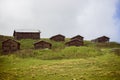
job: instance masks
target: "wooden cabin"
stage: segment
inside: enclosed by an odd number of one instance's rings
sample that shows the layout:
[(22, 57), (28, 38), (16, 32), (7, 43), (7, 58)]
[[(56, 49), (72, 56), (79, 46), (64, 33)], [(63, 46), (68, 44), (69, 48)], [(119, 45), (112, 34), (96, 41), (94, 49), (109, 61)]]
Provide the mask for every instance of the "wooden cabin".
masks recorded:
[(46, 48), (51, 49), (52, 45), (51, 43), (44, 41), (41, 41), (34, 43), (34, 48), (37, 49), (45, 49)]
[(83, 46), (84, 44), (84, 42), (80, 40), (76, 39), (75, 39), (73, 40), (72, 40), (68, 42), (65, 43), (65, 45), (70, 46)]
[(20, 29), (22, 30), (14, 30), (13, 37), (14, 35), (14, 39), (20, 40), (21, 39), (40, 39), (40, 31), (38, 30), (26, 30), (22, 29), (24, 30)]
[(76, 36), (72, 37), (71, 40), (77, 39), (83, 41), (83, 38), (85, 38), (79, 35)]
[(105, 36), (100, 36), (102, 37), (99, 37), (90, 41), (94, 42), (101, 43), (109, 42), (110, 38)]
[(49, 39), (52, 40), (57, 41), (57, 42), (61, 41), (65, 41), (65, 36), (64, 36), (60, 34), (53, 36)]
[(5, 52), (12, 52), (16, 51), (20, 49), (20, 43), (12, 39), (9, 39), (2, 42), (2, 51)]

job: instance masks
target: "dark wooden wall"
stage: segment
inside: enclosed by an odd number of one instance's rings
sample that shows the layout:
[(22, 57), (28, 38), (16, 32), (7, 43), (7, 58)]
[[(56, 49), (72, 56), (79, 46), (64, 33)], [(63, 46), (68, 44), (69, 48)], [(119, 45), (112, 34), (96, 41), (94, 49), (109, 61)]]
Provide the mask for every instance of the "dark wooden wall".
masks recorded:
[(45, 49), (46, 48), (51, 49), (52, 45), (53, 44), (43, 41), (41, 41), (34, 44), (34, 46), (35, 49)]
[(21, 32), (15, 32), (14, 34), (14, 38), (18, 40), (21, 39), (40, 39), (40, 33), (39, 32), (31, 33), (27, 33), (23, 32), (25, 33)]
[(72, 40), (66, 43), (67, 46), (83, 46), (84, 44), (84, 42), (76, 39), (77, 40)]
[(52, 37), (51, 36), (50, 40), (59, 41), (65, 41), (65, 37), (63, 36), (58, 36), (60, 35)]
[(16, 51), (20, 49), (20, 43), (17, 42), (13, 40), (9, 40), (2, 42), (2, 51), (5, 52), (12, 52)]

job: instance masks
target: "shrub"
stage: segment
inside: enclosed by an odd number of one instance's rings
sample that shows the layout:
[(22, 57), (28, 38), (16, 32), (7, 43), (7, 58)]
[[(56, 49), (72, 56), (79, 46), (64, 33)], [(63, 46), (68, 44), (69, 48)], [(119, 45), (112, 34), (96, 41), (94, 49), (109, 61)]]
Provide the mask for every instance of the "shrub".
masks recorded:
[(64, 49), (57, 51), (47, 49), (46, 51), (46, 49), (42, 50), (35, 50), (33, 54), (37, 56), (34, 57), (41, 59), (44, 59), (46, 60), (49, 59), (47, 60), (51, 59), (49, 60), (56, 59), (68, 59), (79, 58), (83, 58), (94, 57), (102, 55), (102, 54), (101, 50), (97, 49), (98, 48), (94, 49), (96, 48), (84, 47), (78, 47), (72, 46), (74, 47), (67, 47)]
[(113, 48), (112, 51), (113, 52), (117, 55), (120, 56), (120, 48)]
[(107, 43), (96, 43), (96, 47), (103, 48), (111, 48), (120, 47), (120, 44), (115, 42), (111, 42)]
[(61, 51), (63, 55), (67, 57), (68, 58), (82, 58), (93, 57), (101, 55), (102, 53), (100, 50), (100, 49), (89, 47), (78, 47), (72, 46), (74, 47), (68, 47), (64, 49)]
[(21, 49), (29, 49), (34, 48), (34, 45), (33, 44), (39, 40), (26, 39), (22, 39), (18, 41), (21, 43)]

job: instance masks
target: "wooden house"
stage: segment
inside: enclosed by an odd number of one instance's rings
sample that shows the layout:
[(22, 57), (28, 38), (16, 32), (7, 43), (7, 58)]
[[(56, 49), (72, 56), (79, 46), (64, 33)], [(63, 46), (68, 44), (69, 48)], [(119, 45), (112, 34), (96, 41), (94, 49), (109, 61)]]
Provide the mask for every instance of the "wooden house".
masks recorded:
[(2, 42), (2, 51), (5, 52), (12, 52), (16, 51), (20, 49), (20, 43), (12, 39), (9, 39)]
[(73, 37), (72, 36), (71, 40), (77, 39), (83, 41), (84, 37), (80, 36), (81, 35), (77, 35)]
[(83, 46), (84, 44), (84, 42), (80, 40), (76, 39), (75, 39), (73, 40), (72, 40), (68, 42), (65, 43), (65, 45), (70, 46)]
[(110, 38), (105, 36), (100, 36), (102, 37), (99, 37), (90, 41), (94, 42), (101, 43), (109, 42)]
[(53, 36), (49, 39), (52, 40), (57, 41), (57, 42), (61, 41), (65, 41), (65, 36), (64, 36), (60, 34)]
[(44, 41), (41, 41), (34, 43), (34, 48), (37, 49), (45, 49), (46, 48), (51, 49), (52, 45), (51, 43)]
[(24, 30), (20, 29), (22, 30), (14, 30), (14, 31), (13, 35), (15, 39), (19, 40), (20, 39), (40, 39), (40, 31), (38, 30), (28, 30), (22, 29)]

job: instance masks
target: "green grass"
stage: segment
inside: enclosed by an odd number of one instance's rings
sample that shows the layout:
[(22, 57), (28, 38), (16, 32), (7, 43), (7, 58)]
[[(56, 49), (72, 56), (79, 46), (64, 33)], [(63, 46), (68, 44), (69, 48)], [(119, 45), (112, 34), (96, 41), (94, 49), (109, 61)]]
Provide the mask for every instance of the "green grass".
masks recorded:
[(20, 40), (18, 41), (21, 43), (21, 47), (20, 45), (21, 49), (33, 49), (34, 48), (33, 44), (39, 40), (37, 40), (25, 39)]
[[(113, 42), (104, 44), (100, 44), (92, 43), (89, 41), (85, 41), (85, 46), (77, 47), (74, 46), (70, 47), (64, 46), (65, 42), (59, 42), (51, 41), (45, 38), (41, 40), (43, 40), (47, 41), (51, 43), (52, 43), (52, 49), (35, 50), (33, 44), (35, 42), (40, 41), (38, 40), (29, 40), (31, 39), (23, 40), (19, 40), (19, 41), (21, 44), (21, 50), (18, 51), (10, 54), (8, 55), (0, 55), (0, 80), (120, 80), (120, 55), (119, 57), (120, 51), (120, 44)], [(66, 39), (66, 41), (69, 41), (69, 39)]]
[(84, 58), (76, 59), (71, 59), (53, 60), (43, 60), (32, 58), (28, 58), (22, 59), (15, 56), (16, 55), (1, 56), (0, 59), (2, 63), (1, 64), (0, 78), (3, 80), (119, 80), (120, 78), (120, 57), (115, 55), (107, 54), (106, 55), (93, 58), (89, 58), (85, 59)]

